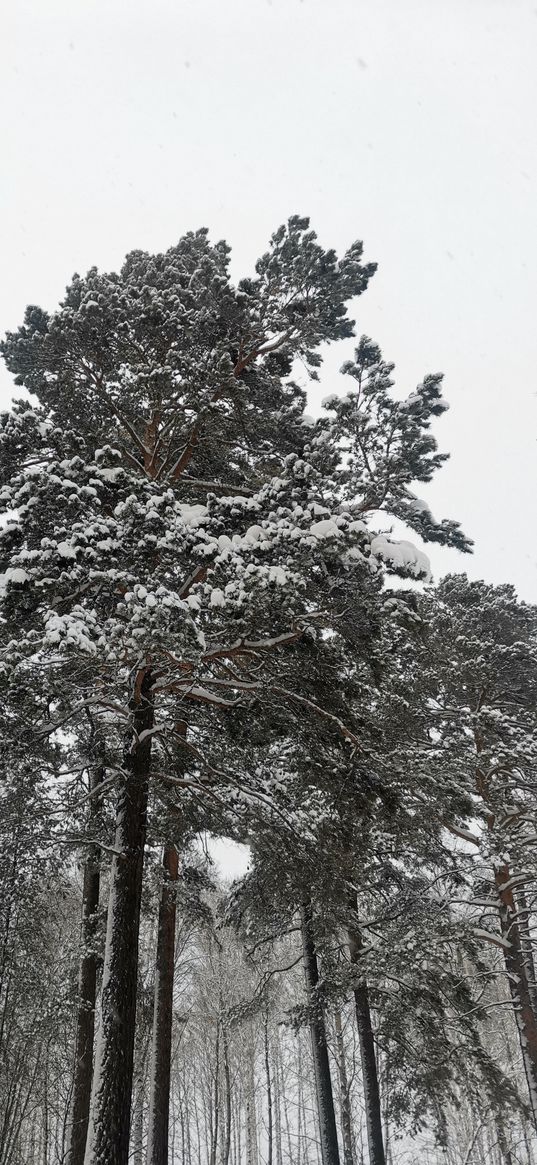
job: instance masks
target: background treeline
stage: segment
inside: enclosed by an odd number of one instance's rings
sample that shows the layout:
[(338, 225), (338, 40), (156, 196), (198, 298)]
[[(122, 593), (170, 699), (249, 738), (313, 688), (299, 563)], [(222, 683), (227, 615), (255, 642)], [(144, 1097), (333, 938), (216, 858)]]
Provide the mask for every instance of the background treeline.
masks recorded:
[[(471, 549), (456, 521), (437, 521), (413, 489), (442, 466), (431, 426), (446, 408), (437, 374), (402, 398), (376, 344), (364, 336), (342, 368), (343, 390), (327, 398), (318, 420), (305, 414), (304, 370), (315, 381), (324, 344), (354, 336), (345, 305), (364, 291), (374, 271), (356, 242), (341, 259), (320, 246), (307, 221), (296, 216), (276, 232), (253, 277), (230, 283), (228, 248), (197, 231), (162, 256), (132, 252), (120, 273), (75, 276), (56, 314), (29, 307), (22, 327), (2, 343), (3, 358), (27, 395), (0, 419), (1, 532), (0, 1159), (3, 1165), (142, 1165), (266, 1165), (383, 1165), (417, 1161), (532, 1165), (537, 1155), (537, 990), (534, 970), (537, 611), (506, 586), (495, 588), (454, 575), (432, 588), (426, 558), (405, 536)], [(232, 886), (220, 885), (200, 840), (212, 835), (249, 845), (249, 872)]]

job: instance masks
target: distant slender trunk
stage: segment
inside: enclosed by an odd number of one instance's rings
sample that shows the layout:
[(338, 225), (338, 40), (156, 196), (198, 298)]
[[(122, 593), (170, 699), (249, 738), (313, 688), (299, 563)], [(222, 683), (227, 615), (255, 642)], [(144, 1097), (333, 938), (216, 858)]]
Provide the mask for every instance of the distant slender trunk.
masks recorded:
[(174, 845), (168, 844), (164, 847), (163, 864), (164, 876), (161, 889), (159, 912), (154, 1000), (153, 1037), (150, 1076), (150, 1091), (147, 1158), (148, 1165), (168, 1165), (169, 1110), (173, 1014), (173, 997), (176, 914), (176, 886), (178, 878), (178, 854)]
[[(83, 1165), (86, 1145), (91, 1099), (97, 975), (99, 958), (95, 945), (100, 889), (100, 855), (98, 845), (89, 845), (83, 875), (81, 953), (79, 969), (78, 996), (71, 1121), (69, 1136), (68, 1165)], [(87, 826), (89, 837), (97, 824), (100, 813), (97, 792), (104, 779), (105, 768), (101, 765), (90, 769), (89, 788), (90, 796)]]
[(339, 1165), (339, 1152), (332, 1086), (329, 1061), (324, 1012), (318, 991), (319, 975), (317, 956), (313, 931), (312, 905), (310, 900), (306, 900), (301, 907), (301, 924), (306, 992), (310, 1009), (310, 1030), (316, 1089), (321, 1151), (323, 1165)]
[(477, 1160), (478, 1165), (486, 1165), (484, 1157), (482, 1137), (484, 1126), (484, 1121), (475, 1105), (471, 1103), (471, 1109), (473, 1121), (473, 1134), (472, 1139), (467, 1151), (465, 1165), (472, 1160)]
[(240, 1165), (241, 1159), (241, 1128), (242, 1122), (241, 1118), (242, 1114), (242, 1089), (240, 1085), (235, 1090), (233, 1100), (233, 1129), (232, 1152), (231, 1158), (234, 1165)]
[(514, 1165), (512, 1155), (508, 1146), (505, 1131), (501, 1120), (497, 1118), (496, 1123), (497, 1142), (501, 1157), (502, 1165)]
[(214, 1116), (211, 1128), (211, 1148), (210, 1152), (209, 1165), (216, 1165), (219, 1129), (220, 1100), (219, 1095), (220, 1052), (220, 1020), (218, 1017), (216, 1031), (215, 1055), (214, 1092), (214, 1106), (213, 1110)]
[[(386, 1160), (383, 1141), (381, 1108), (377, 1066), (367, 983), (361, 979), (356, 985), (354, 991), (354, 1000), (362, 1068), (362, 1079), (365, 1105), (370, 1165), (386, 1165)], [(351, 921), (348, 932), (351, 964), (358, 964), (363, 944), (360, 932), (356, 924)], [(357, 909), (356, 897), (352, 897), (349, 901), (351, 917), (356, 915)]]
[(98, 1035), (89, 1134), (84, 1165), (128, 1165), (137, 987), (139, 927), (151, 749), (150, 731), (154, 723), (151, 669), (142, 667), (138, 672), (129, 706), (131, 718), (117, 800), (115, 850), (112, 864), (101, 1003), (100, 1026)]
[(267, 1165), (272, 1165), (273, 1159), (273, 1106), (272, 1087), (270, 1067), (270, 1056), (268, 1026), (268, 1008), (264, 1018), (264, 1050), (267, 1104)]
[(527, 1159), (526, 1165), (534, 1165), (534, 1157), (533, 1152), (528, 1136), (527, 1126), (525, 1120), (522, 1123), (522, 1136), (524, 1143)]
[(222, 1165), (228, 1165), (231, 1147), (232, 1117), (232, 1106), (231, 1083), (229, 1060), (229, 1048), (228, 1033), (225, 1019), (221, 1019), (222, 1046), (222, 1054), (225, 1092), (224, 1099), (225, 1125), (225, 1134), (222, 1151), (221, 1161)]
[(283, 1058), (279, 1056), (280, 1097), (283, 1108), (288, 1153), (288, 1157), (290, 1165), (294, 1165), (295, 1159), (293, 1153), (292, 1138), (289, 1115), (289, 1103), (288, 1101), (289, 1093), (286, 1087), (286, 1081), (284, 1071)]
[(528, 977), (527, 954), (525, 958), (524, 939), (521, 933), (517, 907), (511, 883), (511, 875), (509, 867), (504, 864), (495, 869), (494, 875), (499, 904), (500, 925), (502, 936), (509, 945), (504, 948), (504, 958), (519, 1037), (519, 1042), (527, 1081), (534, 1126), (537, 1132), (537, 1018), (532, 1003), (532, 986)]
[[(303, 1085), (304, 1077), (302, 1056), (301, 1051), (302, 1046), (299, 1032), (297, 1043), (297, 1061), (296, 1068), (297, 1092), (295, 1105), (296, 1111), (296, 1144), (297, 1148), (296, 1157), (296, 1165), (303, 1165), (303, 1161), (306, 1155), (303, 1150), (306, 1143), (307, 1127), (303, 1133), (303, 1124), (306, 1125), (306, 1120), (304, 1108), (304, 1092)], [(308, 1165), (305, 1161), (304, 1165)]]
[(135, 1094), (133, 1115), (132, 1158), (132, 1165), (143, 1165), (143, 1089), (141, 1080), (139, 1087)]
[(282, 1165), (283, 1161), (282, 1137), (281, 1102), (280, 1085), (279, 1060), (277, 1036), (273, 1039), (274, 1059), (273, 1083), (274, 1091), (274, 1119), (276, 1165)]
[(255, 1088), (254, 1051), (253, 1044), (248, 1050), (248, 1057), (246, 1087), (246, 1117), (247, 1165), (258, 1165), (257, 1117), (256, 1111)]
[(45, 1071), (42, 1114), (42, 1128), (43, 1146), (42, 1165), (49, 1165), (48, 1145), (49, 1137), (49, 1116), (48, 1093), (48, 1088), (47, 1084), (48, 1078), (48, 1053), (45, 1062)]
[(347, 1073), (341, 1014), (337, 1007), (334, 1014), (334, 1022), (336, 1038), (337, 1056), (337, 1063), (339, 1076), (340, 1092), (341, 1125), (344, 1161), (344, 1165), (354, 1165), (353, 1140), (349, 1088)]

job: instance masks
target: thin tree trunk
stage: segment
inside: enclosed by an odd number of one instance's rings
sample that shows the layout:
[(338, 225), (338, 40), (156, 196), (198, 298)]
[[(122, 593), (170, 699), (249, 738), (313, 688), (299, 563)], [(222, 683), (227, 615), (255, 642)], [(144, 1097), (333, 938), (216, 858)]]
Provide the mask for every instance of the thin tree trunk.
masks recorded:
[(141, 1077), (135, 1095), (133, 1117), (133, 1142), (132, 1165), (143, 1165), (143, 1085)]
[[(354, 1000), (362, 1068), (362, 1078), (365, 1106), (370, 1165), (386, 1165), (382, 1128), (382, 1119), (375, 1046), (372, 1027), (368, 988), (365, 981), (359, 981), (354, 990)], [(351, 964), (358, 965), (362, 948), (362, 938), (356, 924), (351, 922), (348, 933)], [(356, 916), (357, 908), (356, 898), (351, 898), (349, 904), (352, 914)]]
[(496, 1131), (498, 1148), (499, 1148), (502, 1165), (514, 1165), (512, 1154), (508, 1146), (504, 1127), (500, 1119), (496, 1118)]
[(42, 1128), (43, 1146), (42, 1165), (49, 1165), (48, 1145), (49, 1139), (49, 1116), (48, 1093), (47, 1078), (48, 1080), (48, 1055), (45, 1064), (45, 1073), (44, 1090), (42, 1114)]
[(527, 1157), (527, 1165), (533, 1165), (534, 1159), (533, 1153), (528, 1136), (528, 1132), (527, 1127), (525, 1120), (523, 1120), (522, 1125), (522, 1139), (523, 1139)]
[(303, 1132), (303, 1124), (305, 1125), (305, 1119), (303, 1089), (303, 1075), (302, 1052), (301, 1034), (299, 1031), (297, 1042), (297, 1071), (296, 1075), (297, 1083), (296, 1114), (297, 1114), (296, 1137), (296, 1165), (303, 1165), (303, 1147), (305, 1139)]
[(272, 1086), (270, 1068), (270, 1064), (268, 1024), (268, 1008), (264, 1018), (264, 1051), (266, 1084), (267, 1106), (267, 1165), (272, 1165), (273, 1159), (273, 1107)]
[[(68, 1165), (83, 1165), (86, 1146), (90, 1109), (92, 1081), (97, 976), (99, 957), (95, 947), (100, 888), (100, 856), (98, 845), (90, 845), (87, 852), (83, 877), (82, 916), (82, 948), (79, 968), (78, 997), (71, 1119), (69, 1135)], [(100, 812), (97, 792), (104, 779), (106, 769), (102, 765), (90, 767), (89, 786), (90, 797), (87, 827), (90, 838), (97, 824)]]
[(249, 1049), (248, 1056), (246, 1090), (246, 1133), (247, 1165), (258, 1165), (257, 1119), (256, 1112), (255, 1085), (254, 1058), (253, 1046)]
[[(185, 1088), (185, 1113), (186, 1127), (187, 1165), (191, 1165), (192, 1155), (190, 1116), (191, 1107), (189, 1103), (189, 1096), (187, 1091)], [(176, 1158), (172, 1155), (172, 1163)], [(172, 1141), (172, 1153), (174, 1150)]]
[(185, 1160), (185, 1109), (181, 1099), (180, 1106), (180, 1123), (181, 1145), (181, 1160), (184, 1164)]
[(519, 1037), (520, 1046), (527, 1082), (534, 1125), (537, 1132), (537, 1018), (532, 1005), (532, 992), (528, 978), (527, 962), (524, 956), (524, 946), (519, 925), (517, 907), (512, 889), (510, 869), (506, 864), (496, 868), (494, 873), (496, 889), (498, 894), (501, 934), (509, 945), (504, 947), (504, 958)]
[(347, 1073), (341, 1014), (337, 1007), (334, 1014), (337, 1054), (337, 1063), (339, 1076), (340, 1092), (341, 1124), (344, 1165), (354, 1165), (353, 1140), (349, 1088)]
[(231, 1143), (232, 1121), (232, 1107), (231, 1084), (229, 1060), (229, 1045), (227, 1028), (225, 1019), (221, 1019), (221, 1023), (223, 1062), (224, 1082), (225, 1094), (224, 1098), (225, 1110), (225, 1135), (224, 1139), (221, 1159), (222, 1165), (228, 1165), (230, 1155)]
[(274, 1091), (274, 1105), (275, 1147), (276, 1165), (283, 1165), (282, 1134), (281, 1103), (278, 1041), (276, 1034), (273, 1041), (274, 1057), (274, 1069), (273, 1073)]
[(324, 1013), (318, 991), (319, 975), (317, 956), (313, 932), (312, 905), (310, 900), (306, 900), (301, 906), (301, 924), (306, 992), (310, 1009), (310, 1028), (316, 1090), (322, 1161), (324, 1165), (339, 1165), (339, 1153), (334, 1105)]
[(211, 1147), (209, 1165), (216, 1165), (219, 1129), (220, 1102), (219, 1093), (220, 1055), (220, 1018), (217, 1019), (215, 1050), (214, 1094), (214, 1106), (213, 1110), (214, 1116), (211, 1127)]
[(233, 1105), (234, 1112), (233, 1125), (233, 1144), (232, 1157), (233, 1165), (240, 1165), (241, 1155), (241, 1126), (242, 1104), (242, 1092), (239, 1083), (239, 1088), (235, 1090)]
[(139, 928), (151, 750), (151, 729), (154, 723), (151, 669), (144, 666), (138, 670), (129, 706), (131, 718), (117, 803), (115, 849), (111, 872), (106, 944), (101, 997), (100, 1029), (98, 1034), (89, 1133), (84, 1165), (128, 1165), (136, 1010)]
[(289, 1115), (288, 1092), (286, 1088), (286, 1082), (284, 1072), (283, 1058), (280, 1055), (280, 1076), (281, 1086), (280, 1093), (283, 1107), (285, 1122), (285, 1127), (288, 1150), (288, 1154), (290, 1165), (295, 1165), (295, 1158), (293, 1152), (292, 1138)]
[(164, 848), (163, 862), (164, 878), (161, 889), (158, 928), (154, 1004), (153, 1037), (150, 1078), (150, 1092), (147, 1165), (168, 1165), (169, 1110), (172, 1039), (176, 912), (176, 886), (178, 878), (178, 854), (175, 846), (168, 844)]
[(201, 1136), (199, 1114), (196, 1088), (194, 1088), (193, 1101), (193, 1105), (195, 1117), (196, 1136), (197, 1154), (197, 1159), (198, 1165), (201, 1165)]

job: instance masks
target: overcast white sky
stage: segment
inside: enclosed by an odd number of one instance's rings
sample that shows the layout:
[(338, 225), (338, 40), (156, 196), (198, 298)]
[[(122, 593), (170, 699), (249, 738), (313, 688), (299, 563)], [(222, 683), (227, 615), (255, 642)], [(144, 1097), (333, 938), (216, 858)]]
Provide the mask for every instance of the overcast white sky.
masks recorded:
[[(249, 271), (273, 229), (291, 213), (308, 213), (323, 243), (342, 249), (359, 236), (380, 270), (357, 307), (358, 332), (371, 334), (397, 366), (401, 391), (410, 392), (424, 373), (444, 369), (451, 410), (436, 428), (441, 444), (453, 457), (426, 496), (439, 516), (457, 517), (477, 543), (473, 560), (432, 548), (434, 572), (466, 568), (472, 576), (515, 583), (522, 597), (537, 601), (535, 506), (537, 479), (537, 134), (537, 0), (46, 0), (6, 0), (1, 20), (0, 99), (2, 175), (0, 198), (0, 333), (19, 324), (27, 301), (53, 308), (74, 270), (116, 267), (130, 248), (165, 249), (187, 230), (203, 225), (233, 245), (235, 276)], [(344, 344), (328, 362), (322, 393), (338, 390), (337, 367), (353, 350)], [(2, 400), (9, 400), (10, 382), (4, 369), (0, 374)]]

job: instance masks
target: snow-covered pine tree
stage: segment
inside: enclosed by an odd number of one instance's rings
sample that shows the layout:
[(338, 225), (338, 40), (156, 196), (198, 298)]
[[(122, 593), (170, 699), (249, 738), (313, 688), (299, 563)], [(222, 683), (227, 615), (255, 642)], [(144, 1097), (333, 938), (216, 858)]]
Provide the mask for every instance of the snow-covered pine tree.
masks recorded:
[(535, 813), (537, 745), (535, 706), (537, 691), (537, 609), (517, 600), (513, 586), (495, 587), (460, 576), (448, 576), (437, 589), (421, 601), (427, 633), (423, 647), (420, 682), (428, 689), (430, 722), (436, 739), (438, 775), (445, 782), (464, 783), (472, 802), (466, 813), (444, 818), (449, 831), (462, 839), (458, 859), (467, 878), (467, 898), (481, 914), (476, 934), (502, 949), (534, 1120), (537, 1129), (537, 999), (535, 982), (533, 925), (536, 859)]
[[(310, 888), (319, 853), (330, 855), (330, 867), (349, 916), (350, 947), (356, 964), (362, 943), (356, 925), (356, 884), (361, 881), (358, 869), (367, 869), (386, 844), (386, 804), (392, 819), (396, 809), (409, 819), (416, 791), (402, 763), (402, 752), (409, 749), (410, 720), (403, 686), (377, 690), (384, 670), (393, 671), (393, 636), (390, 625), (402, 614), (410, 622), (415, 617), (404, 596), (382, 594), (382, 567), (404, 577), (426, 577), (428, 568), (427, 558), (408, 541), (391, 539), (364, 524), (380, 511), (403, 521), (425, 538), (469, 549), (469, 544), (454, 521), (438, 523), (410, 487), (416, 482), (428, 482), (444, 460), (430, 431), (431, 421), (447, 408), (440, 394), (441, 376), (428, 377), (407, 400), (396, 400), (392, 393), (391, 365), (385, 364), (376, 345), (362, 337), (352, 362), (342, 367), (358, 384), (346, 397), (333, 395), (323, 402), (331, 415), (311, 424), (310, 455), (314, 464), (336, 479), (341, 515), (353, 519), (353, 528), (364, 541), (347, 554), (357, 568), (351, 573), (343, 567), (336, 547), (342, 531), (325, 514), (316, 529), (328, 544), (324, 559), (326, 605), (330, 611), (330, 632), (313, 641), (303, 638), (286, 657), (286, 665), (298, 675), (292, 690), (302, 695), (299, 722), (288, 727), (288, 708), (280, 721), (274, 719), (271, 732), (253, 739), (251, 718), (243, 731), (253, 747), (250, 768), (256, 768), (255, 755), (261, 756), (266, 773), (265, 793), (269, 796), (275, 774), (280, 779), (274, 790), (280, 818), (284, 813), (291, 823), (290, 862), (295, 907)], [(366, 981), (356, 982), (356, 1004), (369, 1109), (370, 1156), (375, 1165), (384, 1165), (379, 1094)], [(354, 749), (352, 760), (340, 741), (313, 717), (303, 720), (307, 706), (322, 709), (330, 713), (332, 725), (345, 725)], [(270, 831), (282, 824), (274, 817), (262, 844), (273, 847)], [(414, 715), (413, 732), (424, 731), (423, 719), (416, 725)], [(334, 474), (333, 445), (340, 455)], [(388, 836), (394, 832), (393, 820), (387, 827)], [(436, 819), (434, 829), (437, 838), (441, 828)], [(323, 882), (317, 892), (323, 901)]]
[[(148, 789), (153, 741), (177, 738), (174, 724), (199, 703), (221, 711), (247, 691), (265, 692), (266, 677), (257, 670), (255, 682), (232, 676), (233, 661), (253, 657), (304, 634), (312, 616), (305, 600), (305, 574), (318, 541), (314, 528), (319, 506), (334, 492), (303, 457), (307, 431), (301, 420), (305, 396), (288, 377), (297, 355), (313, 369), (319, 364), (318, 344), (352, 335), (345, 302), (363, 290), (374, 267), (361, 265), (361, 244), (354, 244), (341, 261), (318, 245), (306, 219), (293, 218), (273, 236), (270, 249), (257, 264), (256, 275), (234, 288), (228, 278), (226, 245), (210, 246), (204, 231), (188, 236), (163, 256), (132, 253), (119, 274), (75, 277), (56, 314), (29, 307), (23, 327), (1, 345), (8, 367), (38, 401), (36, 407), (21, 402), (2, 420), (2, 505), (12, 516), (1, 535), (1, 560), (4, 578), (2, 659), (12, 676), (32, 675), (58, 727), (68, 721), (73, 727), (88, 706), (101, 718), (117, 787), (117, 816), (90, 1137), (86, 1155), (89, 1165), (125, 1165), (128, 1153), (136, 991), (137, 948)], [(358, 539), (347, 518), (338, 527), (350, 546)], [(285, 586), (286, 612), (279, 597)]]

